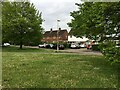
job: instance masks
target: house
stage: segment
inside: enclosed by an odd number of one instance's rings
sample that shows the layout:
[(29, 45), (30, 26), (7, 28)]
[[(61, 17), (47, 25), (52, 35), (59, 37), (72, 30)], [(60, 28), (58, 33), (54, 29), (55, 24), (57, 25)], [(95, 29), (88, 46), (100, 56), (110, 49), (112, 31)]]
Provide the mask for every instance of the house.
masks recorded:
[(40, 41), (47, 43), (56, 43), (57, 41), (62, 42), (67, 42), (68, 40), (68, 33), (66, 29), (61, 30), (61, 28), (58, 29), (60, 30), (54, 30), (50, 29), (50, 31), (46, 31), (43, 35), (43, 39)]

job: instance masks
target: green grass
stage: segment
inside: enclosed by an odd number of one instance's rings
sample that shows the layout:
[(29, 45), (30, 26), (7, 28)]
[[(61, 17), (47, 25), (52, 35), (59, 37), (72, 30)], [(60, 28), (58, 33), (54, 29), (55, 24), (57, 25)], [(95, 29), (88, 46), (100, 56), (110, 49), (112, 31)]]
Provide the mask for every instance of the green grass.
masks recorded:
[(2, 52), (38, 52), (47, 53), (45, 52), (50, 53), (55, 51), (51, 49), (52, 50), (40, 48), (29, 48), (23, 47), (23, 49), (21, 49), (18, 47), (10, 46), (12, 47), (4, 47), (2, 48)]
[[(117, 71), (116, 67), (107, 62), (103, 56), (95, 56), (85, 55), (81, 55), (73, 54), (75, 55), (69, 54), (61, 54), (57, 53), (53, 54), (54, 53), (50, 54), (51, 50), (37, 49), (32, 49), (20, 50), (20, 51), (15, 48), (3, 48), (2, 59), (3, 80), (2, 79), (3, 87), (8, 88), (116, 88), (118, 83), (117, 76)], [(46, 52), (47, 53), (42, 53), (42, 52)]]

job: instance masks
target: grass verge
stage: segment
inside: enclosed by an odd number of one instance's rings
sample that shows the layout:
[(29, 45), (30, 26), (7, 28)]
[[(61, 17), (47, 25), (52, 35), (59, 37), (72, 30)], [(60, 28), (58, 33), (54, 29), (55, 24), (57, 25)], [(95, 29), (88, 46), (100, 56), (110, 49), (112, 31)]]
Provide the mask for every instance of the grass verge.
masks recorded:
[[(2, 81), (3, 87), (8, 88), (116, 88), (118, 83), (117, 76), (117, 71), (116, 67), (107, 62), (103, 56), (77, 55), (67, 54), (57, 54), (51, 53), (53, 54), (49, 53), (53, 51), (49, 50), (37, 49), (33, 49), (17, 50), (14, 48), (3, 48), (2, 58), (3, 58), (2, 62), (2, 67), (3, 73), (2, 71), (3, 76)], [(48, 52), (44, 54), (41, 53), (44, 52)]]

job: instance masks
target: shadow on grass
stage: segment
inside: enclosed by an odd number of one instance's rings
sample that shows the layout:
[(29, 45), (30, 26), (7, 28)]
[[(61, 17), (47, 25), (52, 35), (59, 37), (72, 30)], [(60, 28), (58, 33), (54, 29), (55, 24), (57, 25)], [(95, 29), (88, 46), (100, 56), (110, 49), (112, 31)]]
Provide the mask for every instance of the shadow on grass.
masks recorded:
[(50, 50), (48, 50), (37, 48), (28, 48), (24, 47), (21, 49), (18, 47), (11, 46), (9, 47), (2, 47), (2, 52), (50, 52)]

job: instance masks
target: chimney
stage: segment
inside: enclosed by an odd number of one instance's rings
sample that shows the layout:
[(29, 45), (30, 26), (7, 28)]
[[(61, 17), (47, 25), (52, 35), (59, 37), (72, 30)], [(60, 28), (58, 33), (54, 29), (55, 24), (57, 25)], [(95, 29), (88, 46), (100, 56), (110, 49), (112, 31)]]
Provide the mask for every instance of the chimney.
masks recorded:
[(58, 29), (61, 30), (61, 28)]
[(52, 33), (52, 28), (50, 30)]

